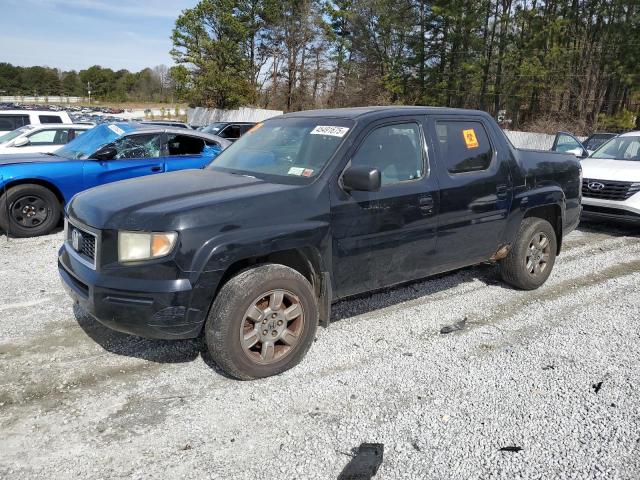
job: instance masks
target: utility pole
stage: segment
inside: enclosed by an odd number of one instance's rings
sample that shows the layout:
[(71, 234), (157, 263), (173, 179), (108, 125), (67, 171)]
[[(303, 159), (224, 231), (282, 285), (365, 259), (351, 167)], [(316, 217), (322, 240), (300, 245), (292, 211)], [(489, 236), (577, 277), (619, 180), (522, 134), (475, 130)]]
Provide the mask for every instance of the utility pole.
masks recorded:
[(89, 100), (89, 104), (91, 104), (91, 88), (89, 80), (87, 83), (87, 88)]

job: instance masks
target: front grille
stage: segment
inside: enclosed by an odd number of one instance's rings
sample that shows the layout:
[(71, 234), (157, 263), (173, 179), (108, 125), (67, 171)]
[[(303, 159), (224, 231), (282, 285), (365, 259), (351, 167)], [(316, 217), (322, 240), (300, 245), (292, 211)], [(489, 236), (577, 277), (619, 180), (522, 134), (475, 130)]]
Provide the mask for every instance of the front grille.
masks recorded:
[(90, 234), (87, 237), (86, 231), (83, 235), (81, 249), (80, 253), (85, 256), (93, 262), (95, 259), (95, 248), (96, 240), (94, 236)]
[(602, 180), (592, 179), (583, 179), (582, 190), (582, 195), (585, 197), (608, 200), (625, 201), (640, 191), (640, 183), (636, 183), (619, 181)]
[(95, 234), (68, 222), (67, 237), (67, 244), (71, 251), (94, 268), (96, 264), (96, 252), (97, 238)]

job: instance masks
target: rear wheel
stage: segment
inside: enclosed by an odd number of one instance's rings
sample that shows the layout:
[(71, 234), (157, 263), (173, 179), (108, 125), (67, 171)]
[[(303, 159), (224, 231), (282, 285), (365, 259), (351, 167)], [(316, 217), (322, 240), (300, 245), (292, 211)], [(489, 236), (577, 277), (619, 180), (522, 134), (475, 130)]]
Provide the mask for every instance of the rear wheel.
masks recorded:
[(312, 287), (305, 277), (296, 271), (283, 265), (267, 264), (244, 271), (229, 280), (221, 289), (212, 306), (205, 328), (206, 343), (212, 358), (223, 371), (233, 377), (245, 380), (266, 377), (282, 373), (299, 363), (313, 342), (318, 320), (317, 302)]
[(55, 194), (43, 186), (34, 184), (23, 184), (11, 188), (0, 197), (0, 228), (12, 236), (17, 237), (34, 237), (49, 233), (58, 225), (61, 214), (61, 206)]
[(500, 263), (500, 268), (503, 279), (512, 286), (525, 290), (532, 290), (541, 286), (548, 278), (554, 266), (557, 250), (557, 243), (555, 231), (548, 221), (534, 217), (528, 217), (523, 220), (517, 237), (508, 255)]

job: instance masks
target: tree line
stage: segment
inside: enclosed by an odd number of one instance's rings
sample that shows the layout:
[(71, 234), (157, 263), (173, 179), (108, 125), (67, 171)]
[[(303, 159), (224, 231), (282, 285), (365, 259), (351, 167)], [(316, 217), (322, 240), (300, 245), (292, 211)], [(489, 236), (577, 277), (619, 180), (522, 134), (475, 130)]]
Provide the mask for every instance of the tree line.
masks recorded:
[(43, 97), (56, 95), (87, 97), (90, 88), (92, 98), (114, 102), (137, 101), (172, 102), (177, 100), (171, 75), (171, 69), (163, 65), (144, 69), (138, 72), (131, 72), (124, 69), (116, 71), (96, 65), (80, 71), (63, 71), (58, 69), (40, 66), (26, 67), (14, 66), (8, 63), (0, 63), (0, 95), (35, 96)]
[(177, 64), (170, 73), (177, 94), (194, 104), (222, 108), (252, 105), (289, 111), (313, 108), (398, 104), (447, 106), (487, 110), (513, 128), (529, 127), (544, 131), (570, 124), (575, 132), (597, 127), (632, 128), (640, 103), (640, 5), (624, 0), (201, 0), (195, 7), (181, 12), (174, 29), (172, 54)]

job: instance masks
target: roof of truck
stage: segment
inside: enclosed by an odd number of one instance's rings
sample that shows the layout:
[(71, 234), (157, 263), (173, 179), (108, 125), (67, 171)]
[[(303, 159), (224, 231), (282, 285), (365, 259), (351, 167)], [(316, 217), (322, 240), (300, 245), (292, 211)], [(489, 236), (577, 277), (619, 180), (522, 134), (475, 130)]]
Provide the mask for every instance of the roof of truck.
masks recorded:
[(362, 117), (375, 116), (388, 116), (424, 114), (438, 114), (445, 115), (450, 114), (457, 115), (461, 114), (472, 115), (488, 115), (484, 111), (442, 107), (422, 106), (371, 106), (369, 107), (339, 108), (335, 109), (323, 109), (295, 112), (284, 114), (281, 118), (301, 117), (328, 118), (344, 118), (357, 119)]

